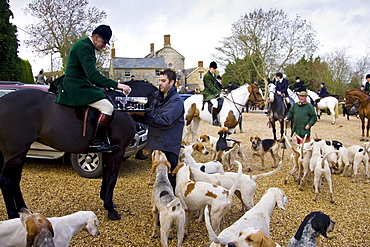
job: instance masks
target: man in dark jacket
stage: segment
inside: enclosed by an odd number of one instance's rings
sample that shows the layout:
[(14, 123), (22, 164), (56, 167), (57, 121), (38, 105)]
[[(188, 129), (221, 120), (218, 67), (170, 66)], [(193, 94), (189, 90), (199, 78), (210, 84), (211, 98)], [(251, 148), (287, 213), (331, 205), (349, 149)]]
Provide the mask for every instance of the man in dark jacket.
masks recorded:
[(317, 92), (318, 97), (315, 101), (315, 106), (317, 106), (317, 105), (320, 101), (323, 98), (329, 96), (329, 94), (328, 93), (324, 82), (320, 82), (322, 83), (320, 84), (321, 88), (318, 92), (318, 94)]
[[(150, 149), (163, 151), (171, 165), (171, 171), (178, 165), (178, 156), (180, 151), (182, 139), (182, 135), (184, 124), (184, 106), (175, 86), (176, 74), (172, 69), (167, 69), (160, 73), (159, 82), (159, 91), (154, 93), (154, 99), (151, 105), (152, 109), (150, 113), (145, 113), (142, 117), (137, 114), (133, 115), (134, 119), (147, 125), (148, 127), (148, 142), (147, 147)], [(176, 183), (176, 176), (169, 175), (170, 182), (174, 190)]]
[(219, 126), (219, 123), (217, 117), (217, 111), (218, 103), (217, 98), (221, 93), (221, 89), (216, 79), (216, 72), (217, 66), (216, 62), (210, 62), (210, 67), (206, 74), (203, 76), (204, 89), (201, 93), (203, 94), (203, 101), (206, 102), (210, 101), (211, 102), (213, 106), (212, 111), (213, 125), (218, 126)]
[(55, 102), (70, 106), (79, 106), (88, 105), (99, 110), (100, 114), (97, 120), (97, 126), (95, 130), (94, 137), (90, 147), (92, 152), (108, 152), (118, 147), (118, 145), (110, 145), (108, 139), (107, 128), (109, 121), (114, 109), (113, 105), (107, 100), (104, 93), (100, 87), (111, 88), (118, 88), (128, 94), (131, 90), (129, 86), (117, 82), (102, 75), (96, 68), (96, 61), (95, 50), (99, 51), (107, 46), (112, 35), (110, 27), (106, 25), (100, 25), (93, 31), (92, 36), (80, 40), (73, 45), (69, 52), (68, 60), (66, 65), (65, 76), (61, 82), (58, 89), (58, 96)]
[(300, 80), (300, 77), (297, 76), (296, 79), (296, 81), (293, 88), (293, 91), (298, 93), (302, 91), (306, 91), (306, 86), (305, 86), (303, 81)]

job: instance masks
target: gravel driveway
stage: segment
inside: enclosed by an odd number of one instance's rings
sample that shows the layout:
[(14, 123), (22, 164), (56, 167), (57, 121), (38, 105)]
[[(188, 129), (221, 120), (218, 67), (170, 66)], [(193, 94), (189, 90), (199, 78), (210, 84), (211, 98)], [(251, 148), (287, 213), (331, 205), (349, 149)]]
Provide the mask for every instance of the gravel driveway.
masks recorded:
[[(85, 232), (78, 233), (71, 242), (71, 246), (160, 246), (160, 240), (151, 238), (152, 227), (151, 222), (151, 188), (148, 184), (148, 174), (151, 164), (149, 159), (142, 161), (131, 158), (122, 163), (114, 196), (114, 200), (122, 217), (120, 221), (110, 221), (107, 217), (102, 202), (99, 198), (99, 194), (101, 179), (88, 179), (78, 176), (69, 165), (64, 165), (61, 161), (39, 160), (28, 160), (23, 171), (21, 186), (26, 203), (32, 211), (43, 214), (48, 217), (60, 216), (73, 213), (81, 210), (90, 210), (96, 213), (100, 221), (99, 229), (101, 233), (97, 238), (93, 238)], [(352, 178), (333, 175), (335, 203), (329, 203), (328, 187), (325, 183), (316, 203), (312, 201), (313, 193), (312, 183), (308, 183), (303, 191), (299, 191), (296, 183), (291, 179), (286, 186), (283, 181), (291, 167), (290, 155), (291, 151), (285, 151), (283, 170), (276, 175), (258, 180), (258, 184), (254, 203), (258, 201), (266, 190), (271, 187), (280, 187), (290, 199), (285, 211), (277, 208), (273, 212), (270, 225), (270, 237), (284, 247), (295, 233), (304, 217), (310, 212), (319, 210), (329, 215), (336, 223), (334, 232), (328, 234), (332, 239), (326, 239), (320, 235), (318, 246), (370, 246), (370, 190), (368, 180), (362, 176), (355, 182)], [(331, 117), (324, 114), (321, 121), (313, 127), (313, 134), (325, 139), (342, 141), (346, 147), (355, 144), (360, 144), (360, 121), (352, 116), (349, 122), (343, 116), (339, 116), (336, 125), (330, 125)], [(244, 133), (237, 132), (233, 137), (242, 141), (245, 152), (250, 161), (250, 146), (249, 137), (253, 134), (257, 134), (263, 138), (272, 138), (272, 131), (266, 126), (267, 118), (264, 113), (243, 113), (243, 123)], [(203, 221), (200, 225), (194, 219), (191, 223), (189, 236), (184, 240), (183, 246), (201, 246), (208, 241), (208, 235)], [(232, 208), (225, 218), (225, 225), (228, 226), (241, 216), (239, 200), (235, 198)], [(209, 134), (215, 136), (219, 128), (202, 123), (198, 134)], [(6, 220), (6, 211), (1, 197), (0, 210), (0, 220)], [(209, 157), (196, 155), (197, 161), (209, 161)], [(267, 154), (267, 164), (272, 165), (271, 155)], [(169, 241), (170, 246), (176, 246), (176, 239)], [(256, 170), (253, 174), (264, 172)], [(363, 173), (363, 166), (359, 171)]]

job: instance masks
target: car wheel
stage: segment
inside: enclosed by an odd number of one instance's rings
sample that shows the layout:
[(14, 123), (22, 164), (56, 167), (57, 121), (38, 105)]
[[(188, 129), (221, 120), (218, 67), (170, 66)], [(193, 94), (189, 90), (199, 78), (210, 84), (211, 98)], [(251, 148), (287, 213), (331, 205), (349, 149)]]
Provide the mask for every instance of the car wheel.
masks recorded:
[(88, 178), (96, 178), (101, 176), (103, 167), (103, 158), (102, 153), (88, 153), (86, 154), (71, 154), (71, 162), (74, 169), (80, 176)]

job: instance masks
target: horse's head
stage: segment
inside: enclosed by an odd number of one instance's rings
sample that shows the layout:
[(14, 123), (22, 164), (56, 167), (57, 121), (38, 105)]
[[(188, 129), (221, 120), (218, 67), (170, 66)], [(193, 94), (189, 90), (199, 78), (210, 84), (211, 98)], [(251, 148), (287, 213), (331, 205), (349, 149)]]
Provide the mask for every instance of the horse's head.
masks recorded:
[(260, 110), (263, 110), (265, 105), (264, 101), (263, 96), (259, 87), (255, 84), (251, 84), (250, 86), (249, 84), (248, 90), (250, 94), (249, 99), (252, 103), (256, 104)]
[(351, 90), (346, 90), (345, 99), (344, 97), (345, 101), (345, 108), (348, 109), (352, 109), (350, 108), (354, 105), (356, 98), (351, 94)]
[(268, 96), (269, 102), (273, 102), (275, 100), (276, 86), (274, 83), (269, 83), (267, 87), (268, 92)]

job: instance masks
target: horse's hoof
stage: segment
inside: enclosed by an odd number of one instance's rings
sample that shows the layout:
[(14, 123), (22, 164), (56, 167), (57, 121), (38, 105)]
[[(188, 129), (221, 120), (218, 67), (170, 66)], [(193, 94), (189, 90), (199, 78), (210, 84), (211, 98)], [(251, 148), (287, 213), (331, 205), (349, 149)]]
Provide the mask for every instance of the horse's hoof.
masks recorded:
[(361, 138), (360, 141), (365, 141), (365, 139)]
[(108, 213), (108, 218), (111, 220), (120, 220), (121, 218), (121, 217), (118, 213), (118, 212), (114, 210), (109, 212)]

